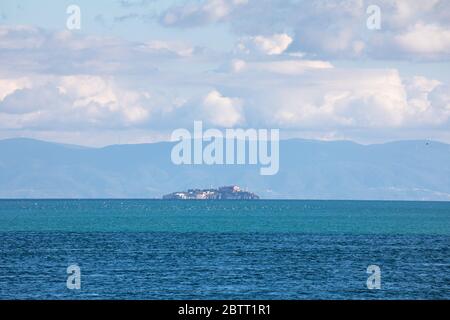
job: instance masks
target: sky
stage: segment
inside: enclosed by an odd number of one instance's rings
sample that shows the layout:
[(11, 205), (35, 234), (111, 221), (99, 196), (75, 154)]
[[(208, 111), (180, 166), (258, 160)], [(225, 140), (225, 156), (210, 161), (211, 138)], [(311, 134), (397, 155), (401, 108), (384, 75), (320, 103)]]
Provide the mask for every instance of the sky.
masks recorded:
[[(205, 127), (221, 129), (230, 128), (280, 129), (281, 137), (329, 140), (350, 140), (365, 144), (401, 140), (429, 139), (450, 143), (450, 1), (444, 0), (337, 0), (333, 1), (317, 0), (101, 0), (97, 1), (1, 0), (0, 8), (0, 139), (23, 137), (90, 146), (130, 143), (141, 143), (168, 140), (172, 131), (178, 128), (192, 129), (194, 120), (202, 120)], [(80, 8), (80, 29), (69, 29), (66, 22), (73, 16), (66, 10), (71, 4)]]

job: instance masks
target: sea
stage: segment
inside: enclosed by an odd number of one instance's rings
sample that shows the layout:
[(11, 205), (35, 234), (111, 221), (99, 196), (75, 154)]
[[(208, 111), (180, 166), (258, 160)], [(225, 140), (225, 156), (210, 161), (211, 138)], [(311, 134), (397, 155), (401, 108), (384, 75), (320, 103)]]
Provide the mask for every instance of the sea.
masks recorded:
[(239, 201), (100, 200), (0, 200), (0, 299), (129, 299), (138, 300), (207, 299), (241, 300), (254, 299), (450, 299), (450, 202), (362, 201), (289, 201), (275, 200)]

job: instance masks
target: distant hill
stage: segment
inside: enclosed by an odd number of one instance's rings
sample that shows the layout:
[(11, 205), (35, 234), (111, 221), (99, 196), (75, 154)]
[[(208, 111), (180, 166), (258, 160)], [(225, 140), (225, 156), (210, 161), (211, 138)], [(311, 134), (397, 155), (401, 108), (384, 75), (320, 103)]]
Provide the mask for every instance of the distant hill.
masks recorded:
[(137, 145), (117, 145), (101, 148), (89, 148), (45, 142), (28, 139), (0, 140), (0, 198), (159, 198), (163, 195), (178, 190), (214, 187), (224, 185), (237, 185), (248, 188), (264, 198), (297, 199), (382, 199), (405, 200), (450, 200), (450, 145), (431, 141), (402, 141), (383, 144), (363, 145), (345, 141), (329, 142), (293, 139), (280, 142), (280, 170), (276, 176), (259, 176), (259, 166), (239, 165), (215, 166), (175, 166), (169, 158), (173, 144), (169, 142)]

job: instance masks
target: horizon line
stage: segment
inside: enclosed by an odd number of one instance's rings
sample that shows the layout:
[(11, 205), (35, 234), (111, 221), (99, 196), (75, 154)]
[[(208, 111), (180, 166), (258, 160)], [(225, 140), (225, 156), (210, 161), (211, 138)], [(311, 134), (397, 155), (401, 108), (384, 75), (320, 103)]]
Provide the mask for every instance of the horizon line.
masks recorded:
[(430, 202), (445, 203), (450, 202), (450, 200), (425, 200), (393, 199), (310, 199), (306, 198), (302, 199), (290, 198), (282, 199), (284, 198), (275, 198), (245, 199), (173, 199), (151, 198), (0, 198), (0, 201), (164, 201), (185, 202), (189, 201), (206, 202), (233, 202), (244, 201), (248, 202), (269, 201), (336, 201), (373, 202), (418, 202), (423, 203)]

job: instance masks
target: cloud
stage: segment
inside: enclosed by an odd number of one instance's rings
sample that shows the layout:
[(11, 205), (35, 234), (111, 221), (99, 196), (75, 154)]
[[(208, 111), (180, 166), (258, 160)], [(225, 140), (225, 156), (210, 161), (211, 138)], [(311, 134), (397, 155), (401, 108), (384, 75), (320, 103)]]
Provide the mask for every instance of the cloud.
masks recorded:
[(450, 29), (434, 24), (430, 24), (416, 23), (416, 24), (403, 33), (396, 36), (394, 36), (394, 43), (404, 52), (427, 58), (435, 58), (440, 56), (449, 57), (450, 55)]
[(250, 53), (252, 51), (269, 55), (278, 55), (284, 52), (289, 46), (293, 40), (289, 35), (284, 33), (280, 34), (276, 34), (266, 37), (262, 36), (248, 37), (239, 41), (238, 48), (239, 50), (246, 53)]
[(161, 15), (160, 21), (164, 26), (181, 27), (189, 26), (187, 27), (199, 26), (215, 22), (219, 22), (224, 20), (234, 12), (237, 9), (241, 6), (247, 4), (248, 0), (207, 0), (200, 4), (191, 2), (187, 4), (179, 5), (171, 7)]
[(202, 50), (185, 43), (174, 41), (153, 40), (145, 42), (133, 42), (111, 37), (84, 35), (67, 31), (51, 32), (39, 28), (23, 26), (0, 26), (0, 59), (9, 63), (2, 66), (2, 70), (12, 73), (35, 73), (70, 74), (116, 74), (120, 73), (131, 74), (148, 74), (157, 72), (159, 68), (167, 64), (173, 66), (180, 57), (185, 58), (195, 55), (198, 57), (202, 55)]
[(153, 40), (155, 41), (150, 41), (143, 43), (137, 47), (137, 50), (144, 52), (150, 53), (161, 52), (166, 52), (169, 54), (173, 54), (177, 55), (181, 57), (188, 57), (194, 55), (195, 48), (189, 45), (178, 42), (173, 42), (163, 41)]
[(9, 49), (15, 50), (20, 49), (32, 49), (41, 47), (45, 41), (45, 35), (38, 29), (30, 26), (20, 25), (14, 27), (0, 26), (0, 50)]
[(328, 62), (324, 61), (316, 60), (284, 60), (280, 61), (258, 62), (249, 63), (247, 69), (258, 71), (262, 71), (287, 75), (299, 75), (304, 73), (308, 70), (321, 69), (326, 69), (333, 68), (332, 64)]
[[(426, 80), (425, 85), (418, 88), (413, 86), (409, 92), (412, 98), (409, 102), (413, 107), (416, 112), (411, 115), (411, 119), (420, 125), (428, 122), (436, 127), (440, 127), (448, 131), (450, 128), (450, 87), (448, 84), (438, 83), (435, 81)], [(415, 77), (413, 84), (417, 85), (417, 81), (422, 84), (425, 80), (421, 77)]]
[(333, 66), (329, 61), (298, 59), (292, 59), (290, 56), (289, 59), (275, 60), (251, 60), (247, 61), (240, 59), (234, 59), (222, 65), (217, 71), (220, 72), (256, 74), (261, 75), (266, 77), (273, 76), (273, 74), (297, 76), (309, 71), (334, 68)]
[[(147, 106), (151, 105), (150, 101), (151, 97), (149, 93), (132, 91), (122, 88), (111, 78), (105, 78), (93, 76), (65, 76), (63, 77), (46, 77), (30, 78), (22, 82), (22, 86), (17, 86), (0, 100), (0, 120), (3, 129), (7, 128), (16, 129), (54, 129), (77, 130), (88, 127), (103, 128), (120, 128), (138, 125), (149, 119), (151, 111)], [(20, 83), (14, 79), (7, 80), (3, 79), (0, 83), (0, 90), (3, 89), (1, 83)]]
[[(400, 14), (399, 21), (384, 20), (389, 29), (365, 39), (348, 21), (359, 21), (362, 5), (354, 7), (354, 0), (331, 2), (302, 2), (307, 14), (300, 10), (296, 19), (290, 12), (298, 6), (297, 2), (284, 3), (284, 16), (292, 20), (291, 29), (272, 21), (266, 26), (267, 1), (261, 0), (259, 9), (251, 0), (247, 3), (225, 2), (230, 9), (216, 21), (230, 21), (235, 29), (250, 12), (264, 11), (259, 22), (248, 20), (236, 37), (237, 42), (243, 45), (244, 51), (219, 52), (194, 46), (187, 41), (164, 41), (157, 39), (142, 41), (127, 41), (112, 37), (85, 35), (66, 31), (57, 32), (24, 26), (0, 26), (0, 60), (8, 62), (0, 65), (0, 125), (4, 137), (7, 130), (16, 134), (22, 132), (39, 137), (60, 137), (60, 133), (86, 131), (95, 132), (107, 140), (105, 132), (135, 132), (129, 136), (138, 137), (138, 132), (157, 132), (158, 138), (178, 127), (191, 128), (193, 120), (203, 120), (206, 126), (225, 127), (280, 128), (284, 132), (299, 136), (306, 132), (312, 137), (332, 137), (358, 140), (362, 137), (392, 139), (395, 133), (407, 138), (421, 137), (432, 130), (439, 137), (449, 138), (450, 99), (448, 82), (419, 74), (412, 76), (413, 68), (403, 75), (393, 68), (368, 69), (369, 63), (344, 68), (342, 63), (323, 57), (375, 57), (410, 56), (416, 59), (443, 59), (447, 54), (445, 20), (438, 17), (432, 24), (429, 17), (442, 2), (437, 1), (421, 8), (428, 14), (420, 15), (413, 5), (395, 11), (393, 2), (386, 8)], [(324, 21), (307, 23), (311, 13), (337, 9), (340, 4), (343, 13), (336, 19), (325, 15), (332, 25), (325, 29), (320, 27)], [(423, 22), (404, 27), (405, 22), (414, 20), (421, 15)], [(218, 2), (202, 2), (194, 7), (203, 12), (205, 4)], [(279, 8), (275, 7), (273, 18), (278, 21)], [(412, 136), (405, 133), (409, 130), (416, 131)], [(387, 42), (390, 50), (382, 50)], [(299, 21), (305, 22), (303, 30)]]
[(402, 77), (396, 69), (370, 69), (314, 68), (302, 70), (301, 74), (276, 72), (261, 73), (250, 69), (253, 62), (246, 62), (244, 68), (238, 72), (230, 72), (228, 80), (222, 82), (222, 87), (231, 95), (241, 98), (243, 102), (243, 112), (246, 120), (244, 126), (256, 128), (281, 128), (283, 133), (292, 132), (314, 132), (316, 137), (331, 136), (355, 140), (362, 136), (381, 139), (392, 139), (396, 136), (407, 137), (406, 131), (422, 137), (434, 129), (434, 137), (440, 131), (439, 137), (443, 137), (450, 126), (450, 98), (448, 85), (439, 81), (421, 76)]
[[(407, 106), (404, 89), (399, 76), (395, 71), (360, 72), (336, 70), (331, 69), (319, 74), (309, 74), (308, 79), (288, 81), (284, 76), (277, 79), (284, 84), (279, 86), (273, 79), (270, 90), (261, 91), (261, 95), (256, 100), (252, 108), (259, 109), (259, 121), (265, 121), (266, 125), (280, 128), (304, 130), (320, 127), (324, 130), (339, 130), (345, 128), (355, 128), (364, 127), (368, 129), (379, 127), (396, 127), (402, 124), (402, 115)], [(346, 78), (345, 82), (340, 80)]]
[[(279, 45), (269, 38), (260, 35), (284, 34), (288, 31), (292, 42), (287, 51), (300, 51), (312, 57), (324, 59), (350, 59), (361, 58), (390, 59), (433, 60), (447, 61), (450, 57), (448, 34), (450, 27), (450, 2), (445, 0), (413, 1), (378, 0), (369, 2), (363, 0), (309, 1), (261, 0), (249, 0), (242, 3), (231, 1), (203, 1), (198, 4), (188, 4), (169, 8), (160, 18), (163, 25), (187, 28), (226, 21), (237, 36), (247, 39), (241, 46), (245, 50), (252, 48), (267, 53), (278, 54), (286, 50), (286, 39)], [(381, 18), (381, 30), (369, 30), (366, 25), (369, 14), (365, 11), (369, 5), (376, 5), (380, 8)]]
[(216, 126), (225, 127), (233, 127), (239, 124), (243, 124), (244, 118), (242, 111), (242, 103), (243, 105), (242, 99), (225, 97), (215, 89), (207, 94), (203, 100), (203, 111), (206, 116), (207, 121), (211, 124)]
[(22, 78), (6, 79), (0, 79), (0, 100), (2, 100), (7, 96), (15, 91), (19, 89), (27, 88), (31, 86), (31, 81), (26, 77), (20, 77)]
[(230, 63), (226, 63), (219, 71), (221, 71), (221, 70), (230, 72), (237, 73), (243, 70), (247, 67), (247, 63), (243, 60), (239, 59), (233, 59)]

